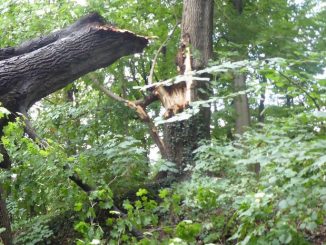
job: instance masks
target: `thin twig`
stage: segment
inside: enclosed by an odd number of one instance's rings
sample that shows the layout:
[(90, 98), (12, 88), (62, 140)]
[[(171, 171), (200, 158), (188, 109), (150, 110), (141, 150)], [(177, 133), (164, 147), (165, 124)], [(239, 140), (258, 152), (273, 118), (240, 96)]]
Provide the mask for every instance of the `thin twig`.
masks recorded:
[(161, 45), (157, 51), (155, 56), (152, 62), (152, 64), (149, 76), (148, 77), (148, 84), (152, 84), (153, 82), (153, 78), (154, 70), (158, 57), (158, 56), (162, 50), (165, 45), (166, 47), (167, 42), (170, 40), (173, 35), (179, 24), (180, 23), (177, 23), (172, 30), (172, 32), (168, 35), (166, 39)]
[(106, 185), (109, 186), (118, 178), (120, 178), (124, 176), (128, 171), (128, 169), (126, 170), (120, 175), (117, 175)]
[[(135, 62), (132, 60), (130, 60), (129, 64), (132, 76), (133, 81), (137, 83), (138, 86), (141, 86), (139, 81), (138, 80), (137, 78), (136, 80), (136, 69)], [(140, 91), (141, 93), (144, 97), (146, 96), (144, 92), (145, 91)]]
[(21, 113), (20, 117), (21, 117), (24, 123), (24, 128), (25, 132), (33, 141), (37, 142), (38, 146), (43, 149), (45, 149), (49, 147), (49, 145), (47, 141), (43, 138), (38, 135), (32, 124), (29, 119), (28, 114), (25, 108), (20, 108), (20, 113)]
[(125, 99), (110, 91), (105, 87), (101, 84), (95, 75), (92, 75), (91, 77), (91, 81), (104, 93), (109, 97), (117, 101), (125, 103), (128, 103), (128, 100)]
[(299, 88), (299, 89), (311, 99), (318, 111), (320, 111), (321, 110), (319, 104), (318, 104), (316, 99), (311, 96), (305, 89), (290, 78), (283, 73), (279, 71), (279, 74), (286, 79), (292, 84)]

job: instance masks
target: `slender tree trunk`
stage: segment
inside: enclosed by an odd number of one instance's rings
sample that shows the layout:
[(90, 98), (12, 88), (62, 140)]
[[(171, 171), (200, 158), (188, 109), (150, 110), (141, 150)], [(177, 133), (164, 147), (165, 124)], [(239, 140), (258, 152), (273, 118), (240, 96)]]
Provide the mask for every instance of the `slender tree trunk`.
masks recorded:
[(5, 196), (1, 185), (0, 183), (0, 228), (5, 228), (6, 230), (1, 233), (0, 234), (0, 239), (1, 237), (0, 243), (1, 245), (1, 239), (3, 243), (5, 245), (12, 245), (13, 243), (12, 233), (11, 231), (10, 218), (7, 209), (5, 200)]
[[(193, 151), (198, 147), (201, 140), (210, 139), (210, 108), (204, 108), (203, 106), (198, 114), (186, 121), (177, 122), (166, 124), (164, 128), (164, 141), (167, 152), (167, 156), (168, 160), (176, 163), (181, 178), (186, 176), (184, 169), (188, 164), (193, 164)], [(190, 44), (192, 57), (192, 70), (196, 70), (205, 67), (212, 56), (212, 43), (213, 21), (213, 0), (183, 0), (183, 12), (181, 28), (181, 33), (182, 39), (188, 36)], [(194, 80), (193, 89), (194, 93), (193, 100), (205, 99), (208, 98), (207, 85), (197, 83)], [(199, 88), (207, 91), (204, 93), (200, 93)]]
[(286, 95), (286, 106), (289, 107), (293, 106), (293, 97), (292, 97), (288, 95)]
[[(235, 130), (236, 134), (238, 134), (242, 135), (246, 130), (246, 128), (250, 126), (250, 120), (249, 105), (248, 101), (247, 94), (242, 94), (235, 97), (234, 102), (236, 116), (235, 121), (236, 127), (235, 125)], [(234, 90), (235, 92), (242, 91), (246, 89), (246, 82), (245, 84), (246, 79), (246, 75), (242, 73), (238, 73), (240, 74), (235, 74), (234, 83)]]
[[(242, 135), (250, 125), (250, 114), (249, 103), (248, 98), (246, 93), (237, 96), (234, 98), (235, 116), (235, 134)], [(239, 73), (235, 75), (233, 82), (234, 92), (242, 91), (246, 89), (246, 75), (242, 73)], [(233, 0), (233, 4), (235, 8), (239, 15), (241, 15), (245, 6), (245, 0)], [(258, 175), (260, 171), (260, 163), (256, 163), (249, 167), (249, 168)], [(260, 107), (263, 106), (264, 108), (264, 100), (260, 102)], [(264, 99), (265, 97), (261, 98)]]
[[(0, 233), (0, 243), (1, 245), (1, 239), (4, 245), (9, 245), (13, 244), (12, 241), (12, 237), (10, 219), (7, 209), (4, 192), (2, 187), (2, 183), (0, 181), (0, 228), (4, 228), (6, 229), (4, 232)], [(0, 152), (3, 158), (3, 159), (2, 163), (0, 160), (0, 168), (5, 169), (10, 169), (11, 165), (11, 161), (10, 160), (7, 152), (2, 144), (0, 140)], [(0, 119), (0, 139), (2, 138), (3, 133), (2, 131), (4, 126), (8, 123), (8, 119)]]
[[(243, 94), (238, 96), (234, 98), (235, 115), (236, 113), (235, 124), (236, 124), (235, 129), (236, 134), (240, 134), (241, 135), (245, 132), (246, 128), (250, 126), (250, 116), (249, 105), (248, 101), (247, 94)], [(233, 82), (234, 92), (236, 92), (241, 91), (246, 89), (246, 75), (242, 73), (236, 73)], [(241, 15), (244, 8), (244, 0), (233, 0), (234, 9), (235, 8), (239, 15)]]
[[(245, 94), (238, 95), (234, 100), (234, 104), (236, 113), (236, 118), (235, 120), (236, 126), (235, 128), (236, 134), (242, 135), (250, 125), (250, 116), (249, 105), (248, 100), (246, 92)], [(242, 73), (238, 74), (236, 74), (234, 80), (234, 90), (235, 92), (242, 91), (246, 89), (246, 75)], [(249, 165), (249, 169), (254, 172), (258, 175), (260, 171), (260, 164), (256, 163), (250, 166)]]
[(259, 83), (263, 86), (262, 91), (260, 97), (258, 112), (258, 122), (263, 123), (264, 123), (265, 118), (263, 113), (265, 108), (265, 97), (266, 87), (265, 89), (266, 82), (266, 78), (265, 76), (261, 76), (259, 80)]

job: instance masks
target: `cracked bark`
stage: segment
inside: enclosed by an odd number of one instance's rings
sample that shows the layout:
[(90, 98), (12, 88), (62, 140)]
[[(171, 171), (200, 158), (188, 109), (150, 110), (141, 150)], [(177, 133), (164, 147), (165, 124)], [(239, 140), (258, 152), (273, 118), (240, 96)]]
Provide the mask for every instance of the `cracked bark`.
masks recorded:
[[(9, 52), (7, 48), (0, 51), (1, 57), (6, 59), (0, 61), (0, 102), (8, 109), (12, 111), (19, 111), (21, 106), (27, 110), (37, 101), (50, 94), (64, 87), (78, 78), (90, 72), (100, 68), (106, 67), (113, 63), (121, 57), (142, 51), (149, 41), (146, 38), (138, 36), (130, 32), (117, 29), (103, 22), (102, 18), (96, 14), (92, 14), (84, 17), (80, 23), (68, 28), (60, 34), (50, 35), (53, 42), (48, 43), (48, 38), (38, 39), (31, 44), (25, 45)], [(68, 34), (69, 30), (73, 31)]]

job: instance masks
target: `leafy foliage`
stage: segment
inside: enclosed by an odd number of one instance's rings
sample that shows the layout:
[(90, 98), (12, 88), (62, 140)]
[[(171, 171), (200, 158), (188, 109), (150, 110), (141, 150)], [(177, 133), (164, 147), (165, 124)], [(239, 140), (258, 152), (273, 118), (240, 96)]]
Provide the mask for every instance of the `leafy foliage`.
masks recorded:
[[(290, 244), (306, 243), (303, 237), (316, 230), (318, 226), (324, 224), (325, 210), (324, 202), (325, 198), (324, 164), (325, 136), (316, 132), (322, 124), (320, 119), (316, 118), (312, 115), (302, 114), (290, 119), (273, 119), (273, 124), (265, 125), (262, 129), (248, 132), (239, 141), (228, 144), (213, 141), (211, 145), (205, 145), (198, 149), (198, 157), (197, 164), (193, 167), (194, 173), (193, 179), (185, 189), (192, 194), (186, 200), (188, 205), (199, 210), (210, 218), (209, 210), (215, 211), (219, 210), (218, 215), (224, 219), (231, 214), (229, 224), (222, 227), (222, 232), (217, 230), (220, 239), (226, 239), (222, 235), (232, 234), (229, 240), (241, 241), (241, 244)], [(259, 175), (255, 177), (248, 166), (259, 163), (261, 168)], [(215, 218), (203, 221), (213, 224)]]
[[(196, 164), (187, 168), (192, 178), (170, 186), (152, 190), (148, 185), (156, 174), (163, 171), (177, 172), (175, 164), (164, 160), (155, 154), (155, 148), (145, 125), (141, 123), (136, 114), (122, 104), (106, 97), (94, 88), (88, 75), (36, 104), (29, 113), (40, 140), (33, 141), (25, 135), (23, 117), (5, 127), (1, 142), (8, 152), (13, 163), (10, 170), (0, 170), (0, 181), (5, 190), (7, 206), (12, 218), (16, 244), (62, 244), (62, 240), (55, 240), (65, 229), (51, 226), (68, 212), (74, 213), (65, 222), (78, 233), (61, 234), (80, 244), (301, 244), (320, 244), (325, 241), (326, 218), (325, 97), (325, 24), (325, 9), (320, 8), (323, 2), (310, 0), (299, 3), (284, 0), (260, 1), (248, 0), (241, 16), (236, 12), (230, 0), (215, 1), (214, 58), (208, 67), (193, 74), (210, 73), (212, 94), (209, 100), (193, 103), (189, 109), (166, 121), (162, 119), (159, 105), (154, 103), (148, 107), (149, 113), (156, 121), (161, 132), (165, 123), (187, 119), (197, 112), (199, 106), (208, 105), (212, 108), (212, 140), (205, 142), (195, 151)], [(111, 91), (131, 100), (141, 99), (144, 91), (139, 88), (148, 86), (147, 76), (155, 53), (162, 41), (180, 20), (182, 7), (180, 1), (151, 1), (145, 0), (109, 1), (87, 0), (83, 5), (81, 1), (15, 1), (8, 0), (0, 2), (1, 47), (17, 45), (23, 41), (62, 27), (88, 12), (97, 11), (118, 26), (151, 37), (153, 41), (145, 53), (132, 57), (126, 57), (110, 67), (93, 72)], [(174, 61), (180, 34), (177, 30), (159, 57), (154, 77), (158, 81), (178, 82)], [(252, 124), (243, 136), (235, 135), (235, 113), (233, 107), (233, 98), (244, 93), (248, 94)], [(245, 72), (247, 87), (245, 91), (233, 92), (232, 82), (235, 73)], [(84, 192), (69, 179), (74, 173), (95, 190)], [(12, 113), (0, 106), (0, 121)], [(145, 237), (137, 239), (134, 231), (141, 231)], [(40, 139), (45, 139), (50, 146), (44, 148)], [(264, 110), (259, 109), (264, 94)], [(264, 123), (259, 119), (264, 115)]]

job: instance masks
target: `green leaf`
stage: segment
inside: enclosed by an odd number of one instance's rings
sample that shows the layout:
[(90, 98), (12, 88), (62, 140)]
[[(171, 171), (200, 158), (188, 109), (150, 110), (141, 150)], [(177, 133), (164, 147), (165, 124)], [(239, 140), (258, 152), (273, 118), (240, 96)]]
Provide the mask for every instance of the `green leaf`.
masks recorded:
[(306, 224), (306, 229), (310, 230), (312, 232), (319, 226), (314, 222), (309, 222), (307, 223)]
[(147, 195), (148, 193), (149, 192), (145, 189), (141, 189), (143, 188), (139, 189), (137, 193), (136, 192), (136, 196), (140, 197), (144, 195)]
[(10, 115), (10, 111), (9, 111), (5, 108), (0, 106), (0, 118), (4, 117), (6, 115)]
[(288, 206), (288, 204), (286, 200), (281, 200), (278, 205), (280, 209), (286, 209)]
[(279, 240), (282, 244), (287, 244), (291, 242), (292, 241), (292, 237), (291, 233), (284, 233), (280, 235)]
[(201, 224), (197, 223), (193, 223), (190, 221), (183, 221), (179, 223), (176, 228), (176, 236), (179, 237), (184, 240), (189, 242), (194, 241), (196, 236), (199, 235), (199, 234), (201, 230)]
[(319, 157), (313, 164), (314, 167), (316, 168), (320, 168), (324, 167), (324, 166), (326, 162), (326, 155)]
[(285, 176), (289, 178), (295, 177), (294, 176), (298, 173), (295, 172), (291, 169), (286, 169), (284, 172)]
[(83, 206), (83, 203), (79, 202), (77, 203), (75, 203), (74, 210), (78, 212), (82, 210)]
[(162, 199), (166, 198), (169, 194), (169, 190), (165, 188), (165, 189), (160, 190), (159, 193), (159, 197)]
[(83, 234), (86, 234), (90, 227), (89, 224), (85, 223), (87, 222), (81, 221), (77, 223), (74, 227), (75, 230)]

